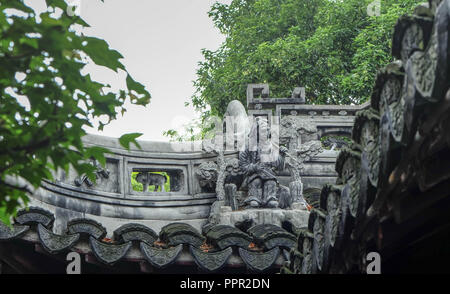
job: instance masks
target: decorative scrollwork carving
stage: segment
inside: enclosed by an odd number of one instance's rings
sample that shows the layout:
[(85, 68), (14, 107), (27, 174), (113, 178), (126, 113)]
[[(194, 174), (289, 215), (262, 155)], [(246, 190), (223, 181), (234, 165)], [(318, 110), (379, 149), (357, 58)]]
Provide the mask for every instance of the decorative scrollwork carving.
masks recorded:
[(80, 238), (80, 234), (64, 235), (58, 235), (45, 228), (43, 225), (39, 224), (38, 227), (38, 232), (39, 238), (45, 250), (52, 254), (56, 254), (69, 248), (75, 244)]
[(92, 250), (97, 258), (99, 260), (103, 263), (108, 265), (112, 265), (118, 261), (127, 254), (132, 245), (132, 242), (128, 242), (123, 244), (114, 244), (104, 243), (98, 240), (91, 236), (89, 239), (90, 246)]
[(182, 244), (172, 247), (166, 249), (154, 247), (144, 242), (140, 242), (140, 247), (141, 251), (148, 262), (153, 266), (157, 268), (164, 268), (174, 263), (180, 254), (183, 248)]
[(208, 161), (200, 164), (195, 171), (195, 173), (199, 181), (199, 184), (203, 191), (208, 192), (214, 192), (216, 187), (216, 184), (218, 176), (218, 167), (216, 163), (212, 161)]
[[(110, 171), (105, 167), (104, 169), (102, 166), (97, 160), (93, 159), (91, 163), (93, 167), (94, 166), (96, 170), (95, 173), (97, 179), (101, 178), (108, 179), (110, 174)], [(94, 184), (88, 177), (86, 174), (83, 174), (74, 179), (74, 184), (79, 187), (84, 183), (89, 187), (92, 187)]]
[(232, 253), (232, 248), (230, 247), (220, 251), (214, 252), (204, 252), (190, 245), (190, 251), (197, 265), (203, 269), (211, 272), (216, 271), (222, 268), (226, 263)]
[(379, 171), (379, 154), (380, 156), (379, 147), (379, 115), (372, 109), (357, 112), (353, 132), (353, 140), (362, 147), (362, 155), (363, 161), (368, 160), (361, 165), (368, 167), (368, 175), (371, 183), (375, 186), (377, 186)]
[(261, 272), (266, 270), (270, 268), (275, 262), (279, 255), (280, 250), (277, 246), (269, 251), (263, 253), (250, 251), (239, 247), (239, 254), (244, 262), (250, 270), (257, 272)]

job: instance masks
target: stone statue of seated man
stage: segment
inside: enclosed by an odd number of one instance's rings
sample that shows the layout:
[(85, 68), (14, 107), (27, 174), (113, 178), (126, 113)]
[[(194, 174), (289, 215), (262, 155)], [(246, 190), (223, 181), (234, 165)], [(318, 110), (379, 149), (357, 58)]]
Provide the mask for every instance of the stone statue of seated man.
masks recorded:
[[(279, 150), (280, 155), (276, 160), (268, 162), (264, 162), (261, 158), (262, 153), (263, 148), (259, 143), (256, 151), (245, 150), (239, 154), (239, 163), (241, 170), (244, 174), (244, 181), (242, 187), (248, 187), (248, 196), (244, 202), (254, 208), (259, 207), (275, 208), (279, 206), (277, 195), (278, 181), (275, 172), (276, 169), (281, 170), (284, 168), (284, 155), (287, 149), (281, 146)], [(259, 122), (260, 128), (266, 124)]]

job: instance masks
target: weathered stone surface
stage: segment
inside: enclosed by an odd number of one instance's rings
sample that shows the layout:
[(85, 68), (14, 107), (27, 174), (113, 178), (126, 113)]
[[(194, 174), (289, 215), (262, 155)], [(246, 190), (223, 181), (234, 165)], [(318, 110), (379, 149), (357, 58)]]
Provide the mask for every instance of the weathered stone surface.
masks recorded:
[[(323, 217), (314, 210), (310, 214), (308, 231), (299, 234), (298, 246), (303, 258), (302, 265), (293, 265), (293, 260), (285, 266), (288, 272), (314, 273), (319, 272), (335, 273), (366, 272), (367, 253), (375, 250), (381, 254), (384, 264), (394, 263), (398, 266), (402, 259), (393, 254), (407, 248), (408, 252), (423, 252), (423, 244), (434, 239), (417, 232), (436, 232), (436, 227), (448, 227), (448, 188), (450, 176), (450, 146), (448, 136), (450, 105), (446, 98), (450, 97), (449, 60), (450, 0), (430, 0), (429, 5), (423, 4), (416, 8), (412, 17), (402, 16), (394, 29), (393, 55), (399, 59), (390, 64), (379, 73), (373, 92), (371, 104), (372, 110), (366, 110), (357, 114), (353, 131), (353, 143), (338, 156), (336, 164), (338, 175), (337, 185), (327, 185), (322, 190), (320, 208), (324, 210)], [(415, 262), (408, 262), (408, 272)]]
[(288, 221), (292, 222), (295, 226), (300, 227), (306, 226), (309, 214), (309, 212), (303, 208), (293, 209), (268, 209), (261, 208), (257, 209), (250, 209), (235, 211), (220, 211), (218, 215), (219, 223), (222, 224), (234, 226), (237, 223), (244, 221), (248, 219), (252, 219), (255, 224), (273, 224), (281, 227), (283, 221)]
[[(303, 185), (302, 181), (297, 181), (299, 180), (295, 181), (292, 181), (289, 185), (289, 191), (291, 194), (291, 200), (294, 202), (301, 203), (304, 198), (303, 197)], [(292, 202), (291, 205), (289, 206), (292, 206)]]
[(199, 234), (197, 230), (188, 224), (182, 223), (172, 223), (162, 228), (158, 238), (170, 246), (175, 246), (181, 244), (188, 244), (192, 245), (196, 247), (200, 247), (203, 243), (205, 241), (205, 237)]
[(344, 148), (338, 156), (336, 164), (336, 171), (338, 172), (341, 183), (346, 184), (342, 193), (341, 198), (343, 204), (341, 212), (342, 213), (340, 229), (346, 228), (348, 229), (347, 223), (355, 218), (358, 207), (360, 189), (359, 183), (361, 175), (361, 153), (357, 150), (359, 146), (352, 146), (353, 149)]
[(190, 251), (197, 265), (201, 268), (206, 271), (213, 272), (221, 269), (226, 263), (232, 253), (232, 249), (233, 248), (229, 247), (220, 251), (214, 252), (205, 252), (194, 247), (190, 245)]
[(10, 227), (6, 225), (1, 221), (0, 222), (0, 241), (7, 241), (19, 238), (29, 230), (29, 226), (15, 225), (13, 225)]
[(379, 124), (380, 119), (378, 113), (372, 109), (359, 112), (356, 117), (352, 136), (354, 141), (361, 146), (362, 150), (363, 163), (361, 164), (367, 166), (367, 172), (369, 179), (373, 186), (377, 186), (379, 171), (379, 158), (380, 154), (379, 149)]
[(214, 245), (221, 249), (227, 248), (231, 246), (236, 246), (240, 247), (247, 248), (252, 241), (252, 238), (247, 234), (236, 228), (232, 226), (226, 225), (216, 225), (211, 228), (206, 234), (207, 240), (211, 242)]
[(325, 239), (324, 235), (325, 223), (326, 214), (318, 209), (314, 209), (311, 213), (309, 220), (308, 228), (313, 234), (312, 254), (314, 258), (314, 263), (317, 267), (317, 270), (320, 271), (322, 270), (323, 266), (325, 246)]
[[(405, 102), (403, 98), (404, 71), (402, 61), (395, 61), (388, 65), (378, 74), (371, 100), (371, 104), (373, 109), (378, 111), (381, 120), (385, 120), (384, 124), (388, 124), (388, 128), (392, 134), (393, 138), (398, 142), (403, 141), (404, 132), (404, 114)], [(380, 124), (380, 129), (382, 129), (383, 123)]]
[(230, 206), (233, 211), (237, 210), (239, 208), (238, 205), (237, 198), (236, 200), (237, 194), (237, 188), (235, 184), (225, 184), (225, 204), (226, 206)]
[(418, 50), (423, 51), (427, 45), (429, 41), (433, 22), (431, 18), (414, 16), (403, 16), (398, 21), (395, 27), (393, 39), (393, 45), (392, 52), (395, 57), (401, 60), (405, 63), (409, 59), (413, 52)]
[[(94, 158), (91, 162), (91, 165), (96, 169), (95, 172), (96, 178), (99, 179), (99, 178), (108, 179), (110, 175), (110, 171), (106, 168), (101, 167), (103, 166), (96, 160)], [(78, 187), (82, 186), (84, 182), (84, 184), (88, 187), (92, 187), (94, 184), (87, 176), (86, 174), (82, 174), (74, 179), (74, 184)]]
[(257, 272), (262, 272), (268, 269), (273, 265), (277, 258), (280, 252), (280, 250), (277, 246), (269, 251), (263, 253), (251, 251), (241, 248), (239, 248), (239, 254), (242, 259), (250, 270)]
[(287, 145), (289, 149), (294, 149), (299, 148), (300, 144), (310, 141), (318, 139), (318, 130), (316, 126), (308, 121), (297, 116), (283, 116), (280, 122), (281, 126), (280, 135), (280, 142)]
[(282, 170), (284, 167), (284, 159), (287, 149), (280, 148), (277, 154), (274, 149), (279, 148), (272, 145), (268, 139), (269, 129), (268, 122), (266, 118), (257, 117), (253, 123), (248, 138), (248, 143), (245, 147), (244, 151), (239, 152), (239, 166), (244, 175), (244, 181), (243, 186), (248, 188), (248, 196), (243, 202), (248, 206), (254, 208), (260, 207), (275, 208), (279, 206), (279, 200), (277, 196), (277, 182), (276, 170)]
[(303, 87), (295, 87), (292, 93), (292, 97), (290, 98), (299, 98), (302, 99), (298, 102), (300, 103), (305, 103), (305, 88)]
[(199, 184), (203, 192), (215, 192), (217, 179), (218, 177), (218, 166), (215, 162), (211, 161), (206, 161), (208, 162), (201, 163), (197, 168), (195, 171), (195, 174), (199, 181)]
[(301, 270), (300, 274), (309, 274), (313, 273), (313, 268), (314, 258), (312, 252), (313, 235), (312, 233), (308, 231), (303, 231), (299, 236), (298, 242), (299, 250), (303, 257), (302, 261)]
[(98, 260), (107, 265), (112, 265), (118, 261), (125, 256), (132, 245), (132, 242), (128, 242), (123, 244), (115, 244), (105, 243), (98, 240), (91, 236), (89, 239), (89, 243), (91, 248)]
[(150, 245), (154, 243), (158, 239), (158, 235), (151, 229), (141, 224), (133, 223), (129, 223), (131, 224), (126, 224), (114, 231), (114, 239), (121, 242), (136, 241), (140, 241), (148, 243)]
[(148, 262), (153, 266), (157, 268), (164, 268), (169, 266), (174, 263), (183, 249), (183, 245), (181, 244), (174, 247), (170, 247), (165, 249), (161, 248), (154, 247), (144, 242), (140, 242), (140, 248), (142, 253)]
[(326, 214), (323, 234), (324, 238), (323, 257), (322, 270), (326, 271), (330, 262), (334, 255), (335, 251), (335, 243), (338, 232), (338, 228), (340, 217), (340, 197), (343, 186), (325, 185), (322, 190), (320, 204), (320, 208), (324, 210)]
[(225, 200), (216, 200), (211, 206), (207, 224), (206, 224), (202, 227), (202, 231), (204, 232), (208, 230), (211, 227), (217, 224), (219, 224), (220, 220), (219, 217), (221, 213), (222, 207), (225, 206)]
[[(250, 130), (250, 123), (244, 105), (238, 100), (232, 100), (228, 105), (225, 114), (225, 118), (231, 118), (234, 125), (232, 134), (238, 138), (245, 138)], [(227, 129), (230, 131), (230, 128)]]
[(292, 234), (277, 226), (269, 224), (260, 224), (262, 225), (257, 225), (249, 229), (248, 232), (254, 239), (255, 243), (266, 250), (270, 250), (276, 247), (288, 248), (289, 249), (294, 247), (296, 242), (296, 237)]
[(298, 274), (301, 272), (301, 268), (303, 259), (303, 255), (296, 249), (292, 249), (290, 252), (290, 257), (289, 268), (293, 274)]
[(40, 223), (46, 227), (46, 228), (51, 229), (53, 225), (54, 219), (54, 215), (48, 211), (38, 207), (30, 207), (27, 209), (23, 209), (18, 211), (15, 218), (15, 222), (23, 225), (36, 225)]
[(81, 218), (70, 220), (67, 224), (67, 231), (66, 229), (67, 234), (74, 234), (78, 233), (82, 235), (88, 236), (92, 236), (96, 239), (101, 240), (106, 236), (107, 232), (105, 228), (98, 222), (91, 219)]
[(282, 209), (288, 209), (292, 207), (292, 205), (298, 196), (298, 194), (291, 193), (290, 188), (286, 187), (282, 185), (279, 185), (277, 193), (277, 195), (279, 202), (278, 206)]
[(71, 247), (79, 240), (80, 236), (78, 233), (70, 235), (58, 235), (45, 228), (42, 224), (38, 224), (38, 231), (39, 239), (45, 250), (52, 254), (56, 254), (61, 252)]
[[(427, 191), (442, 182), (450, 178), (450, 171), (446, 168), (450, 162), (450, 150), (448, 142), (442, 142), (444, 134), (448, 133), (448, 127), (450, 127), (450, 118), (446, 116), (442, 117), (432, 130), (430, 136), (424, 140), (422, 145), (420, 148), (418, 156), (414, 160), (413, 165), (417, 173), (416, 175), (418, 184), (421, 191)], [(450, 112), (450, 108), (446, 110)]]
[[(268, 85), (249, 85), (249, 109), (257, 110), (253, 115), (263, 114), (270, 117), (274, 106), (282, 118), (282, 136), (285, 144), (298, 145), (294, 155), (302, 157), (307, 164), (302, 172), (306, 191), (319, 191), (322, 184), (335, 179), (336, 173), (328, 168), (334, 160), (336, 153), (323, 151), (317, 157), (301, 153), (302, 148), (315, 147), (307, 141), (334, 134), (349, 134), (356, 114), (352, 143), (341, 152), (337, 161), (338, 185), (322, 190), (323, 198), (319, 203), (326, 216), (299, 210), (261, 209), (234, 211), (219, 201), (212, 210), (216, 212), (214, 224), (221, 222), (232, 225), (247, 220), (253, 220), (257, 224), (279, 224), (289, 221), (296, 227), (304, 226), (310, 220), (309, 232), (299, 233), (299, 245), (295, 260), (301, 260), (301, 269), (292, 271), (310, 273), (332, 271), (345, 272), (355, 266), (364, 267), (358, 259), (370, 246), (379, 248), (403, 239), (414, 225), (427, 217), (434, 221), (438, 220), (440, 203), (444, 209), (449, 177), (450, 149), (448, 93), (449, 89), (449, 32), (450, 0), (429, 0), (430, 6), (422, 5), (416, 9), (414, 17), (402, 17), (395, 29), (393, 55), (399, 59), (389, 65), (378, 75), (371, 103), (360, 106), (329, 106), (296, 104), (302, 96), (301, 90), (295, 90), (292, 98), (269, 99)], [(88, 135), (84, 140), (87, 144), (109, 147), (114, 150), (109, 161), (114, 161), (116, 168), (110, 175), (118, 179), (114, 189), (103, 189), (68, 186), (66, 181), (44, 182), (41, 190), (34, 197), (46, 205), (75, 212), (81, 215), (92, 215), (113, 230), (125, 219), (141, 220), (147, 224), (153, 221), (158, 229), (169, 221), (189, 219), (200, 228), (209, 213), (210, 206), (216, 199), (215, 191), (224, 192), (224, 184), (235, 183), (237, 199), (244, 198), (246, 190), (239, 191), (238, 179), (233, 175), (237, 154), (205, 155), (197, 145), (182, 152), (169, 144), (151, 142), (143, 143), (143, 151), (133, 148), (128, 152), (109, 139)], [(130, 191), (130, 173), (136, 170), (145, 172), (157, 168), (180, 170), (180, 192), (161, 195), (146, 194), (142, 196)], [(18, 214), (16, 223), (42, 227), (41, 236), (47, 233), (49, 245), (56, 237), (50, 234), (54, 215), (34, 209)], [(220, 161), (220, 184), (218, 189), (207, 191), (200, 189), (194, 170), (204, 163)], [(201, 245), (205, 238), (196, 232), (176, 225), (177, 229), (166, 228), (160, 238), (168, 244), (184, 244)], [(120, 241), (145, 240), (150, 243), (155, 236), (148, 232), (126, 230), (115, 238)], [(301, 185), (290, 185), (292, 172), (277, 171), (274, 176), (281, 186), (290, 187), (290, 195), (301, 195)], [(73, 228), (72, 232), (89, 235), (97, 239), (103, 238), (106, 232), (94, 224), (89, 228)], [(0, 234), (5, 239), (17, 237), (24, 233), (24, 226), (17, 229), (1, 229)], [(284, 188), (276, 192), (278, 200), (288, 195)], [(257, 187), (273, 194), (275, 185)], [(302, 121), (303, 126), (293, 128), (288, 122)], [(244, 114), (242, 104), (232, 113)], [(399, 224), (398, 239), (392, 231), (397, 226), (392, 224)], [(372, 109), (354, 114), (369, 105)], [(290, 208), (290, 202), (285, 200), (283, 208)], [(57, 244), (47, 247), (63, 248)], [(212, 225), (204, 232), (210, 233)], [(317, 130), (309, 133), (308, 128)]]
[(254, 226), (255, 223), (253, 219), (248, 218), (246, 219), (241, 220), (243, 221), (239, 221), (234, 224), (234, 226), (243, 232), (247, 232), (248, 230), (249, 229)]

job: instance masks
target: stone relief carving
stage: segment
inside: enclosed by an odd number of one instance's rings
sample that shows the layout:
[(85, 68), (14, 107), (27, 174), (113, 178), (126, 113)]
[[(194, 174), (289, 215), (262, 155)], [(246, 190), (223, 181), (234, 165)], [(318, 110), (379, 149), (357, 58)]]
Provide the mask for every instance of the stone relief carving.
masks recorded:
[(288, 149), (298, 149), (301, 144), (308, 141), (315, 140), (318, 138), (318, 131), (316, 126), (305, 120), (299, 117), (294, 116), (290, 115), (291, 116), (282, 116), (280, 123), (280, 144), (286, 145)]
[[(110, 174), (110, 171), (105, 167), (104, 169), (102, 166), (97, 160), (93, 159), (91, 163), (96, 169), (95, 173), (98, 180), (101, 176), (101, 178), (108, 179)], [(78, 177), (74, 179), (74, 184), (79, 187), (84, 183), (89, 187), (92, 187), (94, 184), (87, 176), (86, 174), (83, 174)]]
[(202, 190), (202, 192), (214, 192), (216, 187), (216, 184), (218, 176), (218, 167), (216, 163), (212, 161), (208, 161), (200, 164), (195, 171), (195, 174), (199, 181), (199, 184)]
[(164, 185), (165, 185), (167, 181), (167, 177), (164, 175), (148, 172), (140, 172), (136, 177), (136, 181), (142, 184), (143, 184), (143, 192), (144, 192), (148, 191), (148, 187), (151, 185), (155, 185), (155, 192), (159, 190), (159, 188), (161, 188), (161, 192), (165, 192), (165, 188)]
[(306, 121), (294, 116), (286, 116), (281, 119), (280, 143), (288, 146), (288, 150), (286, 154), (286, 158), (285, 165), (289, 170), (293, 179), (289, 186), (290, 191), (294, 202), (306, 203), (303, 197), (303, 185), (300, 174), (304, 169), (304, 162), (308, 161), (313, 157), (323, 151), (321, 142), (317, 140), (318, 136), (318, 131), (316, 126)]

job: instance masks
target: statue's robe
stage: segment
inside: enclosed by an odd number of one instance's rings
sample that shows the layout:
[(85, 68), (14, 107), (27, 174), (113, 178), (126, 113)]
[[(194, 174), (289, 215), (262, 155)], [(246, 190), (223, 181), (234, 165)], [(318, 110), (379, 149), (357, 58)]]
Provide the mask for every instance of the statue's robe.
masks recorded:
[[(282, 170), (284, 167), (284, 159), (282, 156), (278, 156), (277, 160), (270, 162), (261, 162), (260, 151), (251, 151), (247, 150), (239, 153), (239, 163), (241, 170), (244, 174), (244, 181), (242, 185), (243, 188), (249, 187), (255, 179), (260, 179), (261, 181), (260, 193), (255, 193), (249, 190), (249, 197), (244, 201), (246, 202), (255, 201), (262, 205), (264, 205), (273, 200), (277, 201), (276, 194), (276, 186), (278, 183), (277, 177), (275, 173), (275, 169)], [(266, 183), (270, 183), (271, 187), (267, 187)]]

